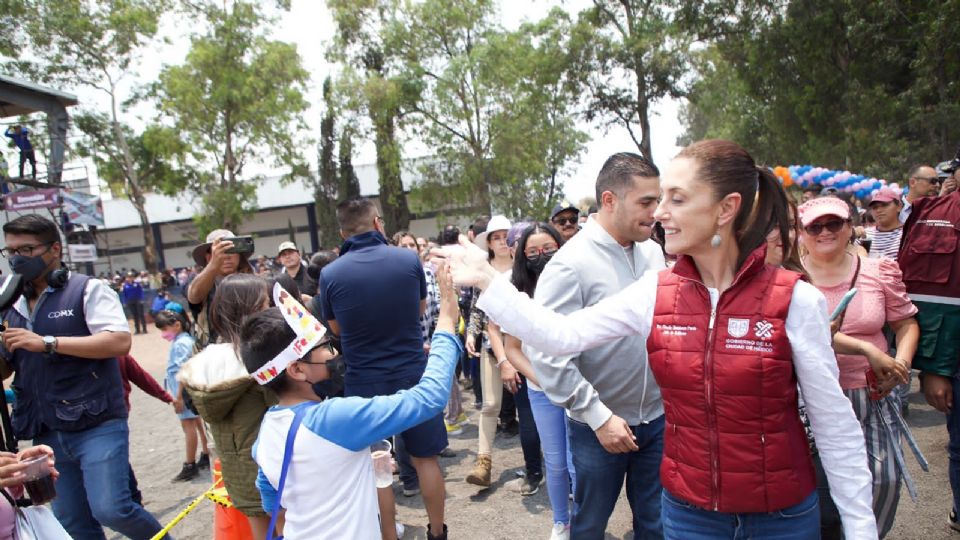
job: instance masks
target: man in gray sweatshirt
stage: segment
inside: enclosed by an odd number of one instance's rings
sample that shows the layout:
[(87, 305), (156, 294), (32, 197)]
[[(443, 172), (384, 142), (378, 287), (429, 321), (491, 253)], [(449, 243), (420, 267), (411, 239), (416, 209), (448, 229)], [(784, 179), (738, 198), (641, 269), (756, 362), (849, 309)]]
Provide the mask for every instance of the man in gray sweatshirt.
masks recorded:
[[(568, 414), (567, 426), (576, 477), (574, 499), (576, 509), (571, 522), (571, 538), (587, 540), (601, 539), (626, 477), (627, 495), (633, 512), (634, 539), (663, 538), (660, 517), (661, 484), (659, 478), (664, 422), (660, 391), (649, 368), (645, 341), (638, 336), (625, 338), (574, 356), (551, 357), (536, 353), (530, 357), (541, 386), (551, 401), (564, 407)], [(662, 250), (650, 239), (660, 192), (657, 166), (637, 154), (619, 153), (610, 157), (601, 168), (595, 188), (599, 211), (591, 216), (580, 231), (552, 257), (539, 279), (534, 299), (559, 313), (571, 313), (613, 295), (638, 279), (646, 271), (666, 268)]]

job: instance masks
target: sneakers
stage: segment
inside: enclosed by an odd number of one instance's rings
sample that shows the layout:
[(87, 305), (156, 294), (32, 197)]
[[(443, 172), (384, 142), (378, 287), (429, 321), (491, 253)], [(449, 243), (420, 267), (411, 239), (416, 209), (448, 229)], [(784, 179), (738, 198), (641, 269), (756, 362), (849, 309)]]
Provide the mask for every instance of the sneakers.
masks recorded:
[(951, 510), (949, 517), (949, 524), (952, 529), (956, 531), (960, 531), (960, 522), (958, 522), (957, 511)]
[(468, 419), (467, 415), (463, 412), (462, 411), (456, 419), (456, 423), (461, 424), (465, 424), (468, 420)]
[(431, 533), (429, 524), (427, 524), (427, 540), (447, 540), (448, 536), (448, 528), (446, 524), (443, 525), (443, 530), (442, 534), (435, 536)]
[(199, 475), (199, 471), (196, 463), (184, 463), (181, 470), (178, 474), (172, 481), (177, 482), (189, 481), (195, 478)]
[(458, 423), (449, 423), (445, 420), (444, 422), (446, 427), (447, 435), (459, 435), (463, 433), (462, 426)]
[(402, 495), (405, 497), (412, 497), (418, 495), (421, 491), (419, 487), (412, 488), (408, 488), (410, 489), (404, 487), (402, 490)]
[(569, 525), (560, 522), (556, 522), (553, 526), (550, 538), (549, 540), (569, 540), (570, 536), (570, 532)]
[(521, 496), (531, 496), (537, 493), (543, 482), (543, 476), (539, 475), (535, 476), (531, 475), (527, 475), (522, 480), (520, 491)]
[(443, 458), (452, 458), (457, 456), (457, 453), (448, 446), (449, 447), (445, 447), (440, 453), (439, 456)]
[(501, 433), (504, 437), (511, 438), (519, 434), (519, 422), (516, 420), (510, 420), (506, 422), (499, 424), (497, 431)]
[(399, 522), (395, 522), (395, 529), (397, 534), (397, 538), (400, 539), (404, 536), (405, 528), (403, 524)]
[(210, 457), (208, 453), (201, 453), (200, 457), (196, 463), (197, 469), (202, 470), (210, 470)]
[(467, 483), (484, 487), (489, 487), (491, 484), (491, 473), (492, 465), (491, 456), (482, 454), (477, 456), (476, 464), (473, 470), (466, 478)]

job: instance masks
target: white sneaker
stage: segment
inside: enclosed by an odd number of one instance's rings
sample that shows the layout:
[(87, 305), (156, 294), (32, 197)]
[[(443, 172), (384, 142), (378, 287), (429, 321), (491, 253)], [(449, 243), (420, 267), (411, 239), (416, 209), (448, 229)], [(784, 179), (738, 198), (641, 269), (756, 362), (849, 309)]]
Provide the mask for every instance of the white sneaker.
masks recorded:
[[(402, 539), (405, 531), (405, 528), (403, 524), (399, 522), (396, 522), (395, 525), (397, 536), (398, 539)], [(563, 538), (567, 538), (569, 537), (565, 537)]]
[(569, 525), (562, 523), (558, 522), (554, 524), (552, 530), (551, 535), (549, 540), (569, 540), (570, 536), (570, 532)]

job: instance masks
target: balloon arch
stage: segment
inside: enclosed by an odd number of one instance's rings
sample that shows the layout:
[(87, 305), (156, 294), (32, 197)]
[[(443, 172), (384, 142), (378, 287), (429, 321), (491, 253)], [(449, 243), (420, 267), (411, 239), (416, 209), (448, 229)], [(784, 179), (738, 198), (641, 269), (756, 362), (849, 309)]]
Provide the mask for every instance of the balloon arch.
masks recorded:
[(852, 194), (860, 199), (867, 199), (873, 196), (880, 188), (887, 187), (902, 196), (903, 189), (896, 182), (888, 183), (887, 180), (855, 174), (848, 171), (833, 170), (807, 165), (792, 165), (787, 167), (779, 166), (773, 168), (773, 172), (781, 181), (785, 187), (796, 185), (802, 188), (818, 184), (824, 188), (832, 187), (843, 193)]

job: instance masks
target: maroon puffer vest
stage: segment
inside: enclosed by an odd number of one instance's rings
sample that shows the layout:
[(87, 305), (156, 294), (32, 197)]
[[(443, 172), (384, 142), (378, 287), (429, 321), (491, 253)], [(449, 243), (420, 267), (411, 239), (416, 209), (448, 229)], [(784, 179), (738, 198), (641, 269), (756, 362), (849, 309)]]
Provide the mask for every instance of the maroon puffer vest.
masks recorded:
[(721, 293), (716, 312), (712, 313), (709, 294), (690, 258), (682, 256), (674, 268), (660, 272), (653, 323), (648, 341), (649, 363), (661, 388), (665, 410), (664, 454), (660, 469), (662, 484), (670, 493), (698, 507), (730, 513), (769, 512), (795, 505), (808, 497), (817, 484), (804, 430), (799, 417), (797, 383), (785, 324), (794, 286), (800, 275), (764, 264), (765, 247), (760, 248), (749, 256), (728, 290)]

